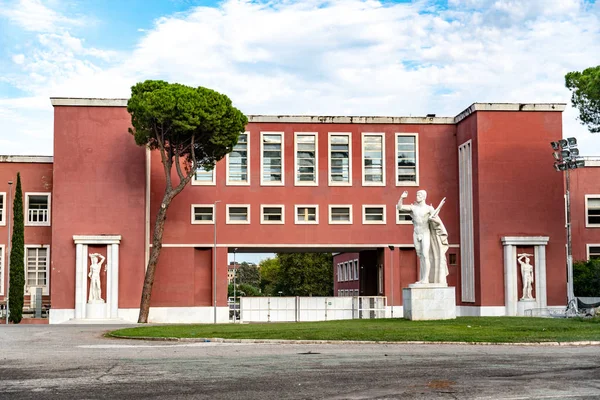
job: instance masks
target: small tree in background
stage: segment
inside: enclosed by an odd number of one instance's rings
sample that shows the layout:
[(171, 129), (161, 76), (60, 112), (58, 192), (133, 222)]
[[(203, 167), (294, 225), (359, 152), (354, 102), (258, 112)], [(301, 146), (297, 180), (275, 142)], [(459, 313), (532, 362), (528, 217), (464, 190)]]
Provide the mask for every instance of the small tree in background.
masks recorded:
[(20, 176), (17, 172), (17, 181), (13, 206), (13, 230), (11, 242), (9, 284), (9, 297), (10, 309), (9, 320), (14, 323), (19, 323), (22, 319), (22, 315), (24, 299), (25, 272), (24, 269), (24, 223), (23, 200)]
[(578, 261), (573, 264), (573, 275), (574, 295), (580, 297), (600, 297), (600, 259), (594, 259), (586, 261)]
[(572, 104), (579, 112), (579, 118), (582, 123), (587, 126), (590, 132), (595, 133), (600, 133), (600, 65), (588, 68), (581, 72), (577, 71), (567, 73), (565, 77), (565, 83), (567, 88), (572, 91), (572, 96), (571, 100)]
[(279, 286), (284, 295), (299, 296), (331, 296), (333, 293), (333, 276), (332, 271), (333, 259), (331, 253), (276, 253), (280, 264), (279, 280)]
[(237, 280), (239, 284), (245, 284), (253, 286), (258, 288), (260, 284), (260, 273), (256, 265), (251, 265), (245, 262), (242, 262), (238, 270), (238, 278)]

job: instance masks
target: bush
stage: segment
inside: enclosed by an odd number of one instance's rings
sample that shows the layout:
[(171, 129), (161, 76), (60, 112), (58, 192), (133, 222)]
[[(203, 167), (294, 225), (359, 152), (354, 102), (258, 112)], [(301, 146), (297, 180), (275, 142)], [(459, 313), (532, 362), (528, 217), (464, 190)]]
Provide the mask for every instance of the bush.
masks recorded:
[(594, 259), (587, 261), (578, 261), (573, 264), (573, 275), (574, 295), (580, 297), (600, 297), (600, 259)]

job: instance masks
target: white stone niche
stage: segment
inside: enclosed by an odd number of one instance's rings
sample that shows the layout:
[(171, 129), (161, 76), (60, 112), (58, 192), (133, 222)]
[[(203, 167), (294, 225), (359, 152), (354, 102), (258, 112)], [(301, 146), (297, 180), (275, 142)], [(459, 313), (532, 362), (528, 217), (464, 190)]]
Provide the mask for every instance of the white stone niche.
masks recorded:
[[(118, 319), (119, 267), (119, 247), (121, 239), (121, 235), (74, 235), (73, 239), (76, 246), (76, 265), (75, 288), (75, 319)], [(106, 287), (104, 290), (106, 301), (104, 304), (88, 304), (88, 286), (89, 258), (88, 249), (89, 245), (98, 246), (106, 245), (107, 248), (105, 264), (106, 268)]]

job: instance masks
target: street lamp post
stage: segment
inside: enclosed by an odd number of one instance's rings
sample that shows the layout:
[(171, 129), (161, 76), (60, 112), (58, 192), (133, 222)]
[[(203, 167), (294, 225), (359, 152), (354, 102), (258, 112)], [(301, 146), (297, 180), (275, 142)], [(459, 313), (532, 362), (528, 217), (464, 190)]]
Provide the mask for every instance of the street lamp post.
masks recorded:
[(5, 294), (6, 304), (6, 323), (8, 326), (9, 320), (9, 299), (10, 277), (9, 273), (10, 265), (10, 257), (9, 257), (11, 250), (11, 236), (10, 213), (10, 209), (12, 194), (12, 187), (13, 181), (8, 181), (9, 189), (9, 195), (7, 200), (6, 211), (6, 220), (8, 236), (6, 249), (7, 249), (5, 256), (6, 264), (6, 282), (7, 282)]
[(213, 213), (214, 225), (214, 233), (213, 266), (213, 297), (214, 319), (214, 324), (218, 323), (217, 322), (217, 298), (216, 294), (217, 280), (216, 274), (217, 268), (217, 212), (217, 203), (221, 202), (217, 199), (214, 203)]
[(394, 318), (394, 279), (393, 275), (394, 271), (394, 245), (390, 245), (388, 246), (391, 251), (391, 318)]
[(237, 248), (233, 248), (233, 278), (234, 285), (233, 283), (234, 289), (233, 287), (234, 295), (234, 312), (233, 314), (234, 318), (234, 323), (236, 323), (237, 317), (237, 312), (236, 291), (236, 279), (237, 271), (236, 256), (236, 252)]
[(554, 167), (556, 171), (565, 172), (566, 188), (565, 200), (566, 204), (566, 225), (567, 247), (567, 299), (569, 304), (574, 298), (573, 275), (572, 241), (571, 237), (570, 182), (570, 170), (586, 166), (583, 158), (579, 156), (579, 151), (577, 147), (577, 141), (575, 137), (571, 137), (566, 139), (562, 139), (556, 142), (550, 142), (554, 151), (553, 155), (555, 159)]

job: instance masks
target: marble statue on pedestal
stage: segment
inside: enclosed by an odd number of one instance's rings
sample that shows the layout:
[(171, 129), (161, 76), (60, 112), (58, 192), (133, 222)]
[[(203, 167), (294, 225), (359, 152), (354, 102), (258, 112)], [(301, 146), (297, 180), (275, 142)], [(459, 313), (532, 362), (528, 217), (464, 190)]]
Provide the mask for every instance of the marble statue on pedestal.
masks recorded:
[(100, 272), (102, 265), (105, 261), (105, 257), (98, 253), (93, 253), (89, 255), (91, 260), (90, 271), (88, 275), (90, 279), (90, 286), (88, 303), (104, 303), (104, 301), (101, 297), (101, 289)]
[(408, 197), (408, 192), (404, 190), (397, 204), (397, 209), (401, 211), (410, 213), (414, 227), (413, 239), (417, 255), (420, 260), (420, 278), (417, 284), (437, 284), (441, 286), (447, 286), (446, 276), (448, 275), (448, 269), (445, 255), (448, 249), (447, 232), (438, 214), (445, 201), (445, 197), (436, 209), (425, 203), (427, 192), (424, 190), (418, 190), (416, 196), (416, 202), (411, 205), (404, 205), (403, 200)]
[(523, 294), (521, 300), (533, 300), (532, 292), (533, 276), (533, 267), (530, 263), (530, 258), (529, 258), (532, 254), (522, 253), (517, 255), (517, 259), (520, 265), (523, 288), (522, 290)]

